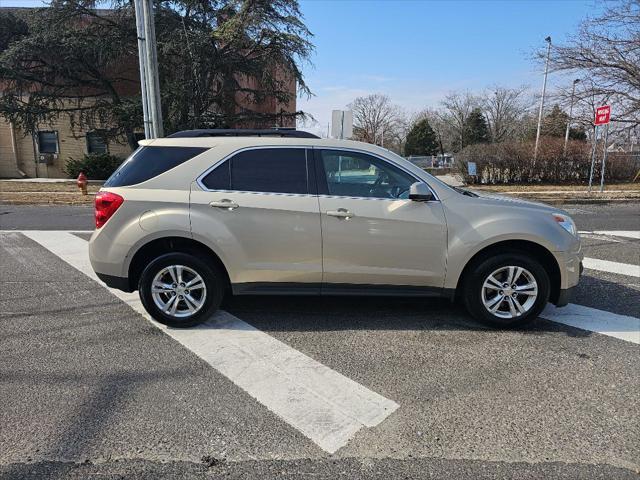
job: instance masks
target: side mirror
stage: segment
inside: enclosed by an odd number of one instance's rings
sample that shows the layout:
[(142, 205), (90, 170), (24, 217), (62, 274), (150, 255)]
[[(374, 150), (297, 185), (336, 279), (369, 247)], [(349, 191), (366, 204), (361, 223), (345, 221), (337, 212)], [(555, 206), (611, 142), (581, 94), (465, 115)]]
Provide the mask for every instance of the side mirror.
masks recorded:
[(434, 200), (434, 195), (426, 184), (420, 182), (416, 182), (410, 186), (409, 195), (409, 199), (414, 200), (412, 201), (426, 202)]

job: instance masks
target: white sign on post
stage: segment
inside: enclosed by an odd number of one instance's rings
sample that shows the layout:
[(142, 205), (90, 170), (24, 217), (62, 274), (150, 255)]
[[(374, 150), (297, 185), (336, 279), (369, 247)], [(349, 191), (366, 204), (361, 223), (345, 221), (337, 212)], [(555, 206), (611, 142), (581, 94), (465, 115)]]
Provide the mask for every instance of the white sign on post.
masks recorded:
[(468, 162), (468, 175), (471, 176), (476, 176), (477, 174), (477, 166), (475, 162)]
[(332, 110), (332, 117), (331, 134), (332, 138), (343, 139), (350, 138), (353, 134), (353, 115), (352, 111), (336, 110)]

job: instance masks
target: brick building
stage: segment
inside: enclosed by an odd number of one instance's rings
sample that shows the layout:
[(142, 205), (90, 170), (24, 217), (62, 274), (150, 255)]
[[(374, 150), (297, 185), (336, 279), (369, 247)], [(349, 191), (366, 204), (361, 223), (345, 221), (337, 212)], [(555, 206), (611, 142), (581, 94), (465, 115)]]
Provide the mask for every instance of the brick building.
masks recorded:
[[(73, 130), (68, 117), (64, 115), (57, 118), (54, 122), (39, 125), (38, 132), (32, 136), (25, 133), (0, 116), (0, 178), (19, 178), (23, 177), (62, 178), (67, 176), (64, 172), (64, 165), (70, 158), (79, 159), (89, 153), (107, 153), (123, 157), (128, 156), (131, 150), (125, 138), (105, 143), (97, 132), (83, 129), (76, 125)], [(292, 101), (286, 104), (279, 102), (275, 99), (269, 99), (257, 107), (253, 105), (253, 109), (266, 114), (292, 113), (296, 111), (296, 103), (295, 99), (296, 83), (291, 81)], [(286, 116), (279, 122), (278, 126), (295, 127), (295, 119)], [(267, 127), (276, 125), (253, 125), (245, 123), (238, 128)], [(140, 132), (141, 139), (144, 133)]]
[(106, 144), (95, 132), (79, 130), (72, 132), (68, 117), (60, 117), (51, 124), (42, 124), (35, 136), (27, 135), (5, 120), (0, 118), (0, 178), (19, 178), (24, 177), (63, 178), (67, 176), (62, 168), (69, 158), (81, 159), (86, 153), (103, 153), (107, 152), (124, 158), (132, 151), (126, 142), (110, 142)]
[[(36, 135), (28, 135), (0, 116), (0, 178), (42, 177), (47, 178), (63, 178), (67, 176), (64, 171), (64, 166), (70, 158), (79, 159), (89, 153), (107, 153), (123, 157), (128, 156), (131, 150), (125, 138), (105, 143), (98, 133), (75, 125), (73, 129), (68, 117), (63, 115), (52, 122), (39, 125)], [(250, 105), (251, 110), (270, 115), (288, 114), (296, 112), (296, 82), (292, 79), (288, 84), (288, 88), (291, 93), (291, 102), (283, 103), (274, 98), (267, 99), (259, 105)], [(283, 116), (278, 122), (278, 126), (295, 127), (295, 119), (290, 116)], [(137, 90), (139, 88), (137, 67), (129, 73)], [(254, 125), (245, 123), (235, 126), (242, 128), (275, 126), (262, 123)], [(255, 87), (257, 82), (251, 78), (239, 80), (246, 86)], [(248, 105), (248, 101), (238, 94), (237, 99), (239, 111), (243, 105)], [(132, 65), (139, 65), (137, 61), (127, 62), (126, 70)], [(282, 71), (281, 75), (286, 78), (287, 72)], [(134, 95), (139, 94), (138, 90), (130, 93)], [(141, 132), (139, 138), (144, 138)]]

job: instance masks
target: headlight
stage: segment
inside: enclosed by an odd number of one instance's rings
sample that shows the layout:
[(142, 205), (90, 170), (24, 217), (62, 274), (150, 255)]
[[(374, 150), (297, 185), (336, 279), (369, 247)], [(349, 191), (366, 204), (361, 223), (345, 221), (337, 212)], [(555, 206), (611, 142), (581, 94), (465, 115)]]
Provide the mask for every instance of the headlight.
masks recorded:
[(572, 218), (566, 215), (558, 213), (554, 213), (553, 216), (554, 220), (563, 228), (572, 235), (577, 236), (577, 231), (576, 226)]

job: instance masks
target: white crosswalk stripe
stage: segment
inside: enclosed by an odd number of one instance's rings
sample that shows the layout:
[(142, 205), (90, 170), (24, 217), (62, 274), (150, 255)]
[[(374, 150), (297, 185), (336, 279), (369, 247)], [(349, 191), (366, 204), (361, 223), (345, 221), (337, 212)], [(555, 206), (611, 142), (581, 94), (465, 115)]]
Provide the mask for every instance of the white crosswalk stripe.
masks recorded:
[(579, 231), (579, 235), (597, 235), (608, 236), (621, 237), (635, 239), (640, 239), (640, 231), (626, 231), (618, 230), (614, 231), (604, 230), (598, 230), (596, 231)]
[[(111, 289), (108, 290), (150, 321), (157, 327), (193, 352), (327, 452), (333, 453), (346, 444), (360, 428), (375, 426), (396, 410), (399, 405), (316, 361), (226, 312), (220, 311), (204, 325), (190, 329), (171, 329), (153, 321), (144, 309), (137, 294)], [(42, 231), (23, 231), (22, 233), (40, 244), (78, 270), (103, 285), (91, 268), (87, 251), (87, 242), (68, 232)]]
[(634, 317), (616, 314), (580, 305), (572, 304), (559, 308), (549, 304), (540, 316), (549, 320), (578, 328), (595, 332), (630, 342), (640, 344), (640, 319)]
[(611, 273), (636, 277), (640, 277), (640, 264), (636, 265), (591, 258), (583, 258), (583, 264), (586, 269), (596, 270)]

